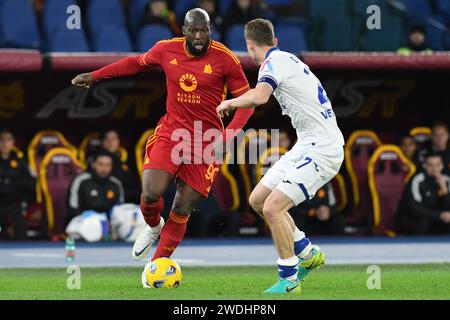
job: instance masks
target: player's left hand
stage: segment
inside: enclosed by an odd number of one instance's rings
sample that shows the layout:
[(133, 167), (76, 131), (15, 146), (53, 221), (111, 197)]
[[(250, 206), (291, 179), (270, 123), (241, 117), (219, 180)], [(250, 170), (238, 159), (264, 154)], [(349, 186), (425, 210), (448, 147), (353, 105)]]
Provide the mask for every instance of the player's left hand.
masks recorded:
[(222, 118), (225, 116), (229, 116), (229, 112), (234, 110), (236, 108), (232, 106), (232, 104), (231, 100), (225, 100), (221, 102), (221, 103), (216, 109), (216, 111), (219, 117)]

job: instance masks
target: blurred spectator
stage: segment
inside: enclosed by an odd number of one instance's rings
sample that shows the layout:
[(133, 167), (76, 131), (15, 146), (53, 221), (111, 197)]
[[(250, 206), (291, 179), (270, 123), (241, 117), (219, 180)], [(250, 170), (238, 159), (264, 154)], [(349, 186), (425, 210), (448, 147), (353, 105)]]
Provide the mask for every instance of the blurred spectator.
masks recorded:
[(417, 173), (408, 183), (405, 188), (403, 196), (399, 206), (397, 218), (397, 230), (402, 233), (423, 234), (431, 234), (450, 233), (450, 196), (449, 192), (450, 186), (450, 177), (442, 173), (443, 165), (441, 157), (436, 153), (429, 153), (426, 157), (424, 165), (424, 172)]
[(427, 41), (426, 37), (427, 37), (426, 31), (424, 27), (420, 25), (416, 25), (411, 28), (408, 38), (408, 42), (405, 46), (398, 49), (397, 52), (399, 54), (408, 55), (413, 52), (422, 52), (431, 53), (432, 49), (428, 48)]
[(6, 232), (9, 222), (11, 222), (14, 235), (11, 238), (21, 240), (26, 238), (27, 228), (27, 224), (22, 212), (21, 202), (33, 198), (35, 187), (35, 180), (31, 175), (26, 161), (23, 156), (13, 151), (14, 143), (14, 137), (11, 131), (4, 129), (0, 131), (0, 234), (2, 237), (6, 236)]
[(267, 13), (262, 6), (261, 1), (243, 0), (234, 0), (232, 7), (227, 15), (224, 20), (224, 26), (229, 27), (236, 24), (244, 24), (256, 18), (266, 18)]
[(147, 6), (139, 25), (141, 27), (145, 25), (152, 24), (158, 24), (167, 26), (171, 29), (174, 36), (182, 36), (181, 31), (177, 23), (175, 14), (169, 8), (167, 0), (149, 0), (148, 6)]
[(256, 0), (252, 0), (252, 4), (253, 3), (265, 11), (266, 15), (266, 19), (268, 19), (275, 23), (276, 23), (277, 18), (293, 18), (297, 19), (301, 17), (306, 17), (308, 13), (307, 7), (309, 1), (303, 0), (278, 1)]
[(305, 233), (310, 234), (335, 235), (343, 234), (344, 232), (345, 222), (344, 217), (336, 212), (336, 200), (331, 182), (319, 189), (313, 199), (310, 201), (305, 202), (294, 208), (289, 211), (295, 222)]
[(197, 2), (198, 7), (206, 11), (209, 15), (211, 23), (214, 29), (219, 32), (222, 33), (223, 18), (217, 13), (217, 8), (216, 1), (214, 0), (198, 0), (198, 4)]
[(69, 193), (68, 205), (69, 209), (69, 220), (88, 210), (92, 210), (99, 213), (109, 213), (113, 206), (124, 203), (124, 189), (121, 182), (116, 178), (111, 175), (113, 167), (113, 159), (110, 153), (103, 151), (100, 151), (94, 155), (94, 157), (89, 169), (87, 171), (76, 176), (72, 182)]
[(235, 0), (228, 14), (225, 18), (225, 26), (231, 26), (237, 24), (244, 24), (258, 17), (259, 17), (257, 10), (255, 6), (251, 0)]
[(43, 11), (44, 5), (45, 0), (33, 0), (34, 9), (38, 12), (39, 12), (39, 13)]
[(448, 175), (450, 175), (450, 157), (449, 134), (448, 127), (445, 123), (441, 122), (436, 122), (432, 127), (431, 139), (423, 144), (421, 150), (419, 154), (419, 159), (423, 162), (427, 154), (432, 153), (436, 153), (440, 155), (442, 159), (444, 167), (444, 172)]
[(118, 132), (115, 130), (107, 130), (102, 133), (100, 138), (101, 142), (101, 146), (100, 150), (110, 155), (113, 160), (113, 166), (112, 170), (111, 175), (118, 179), (122, 184), (125, 190), (125, 201), (128, 203), (138, 203), (140, 198), (139, 184), (136, 178), (134, 170), (131, 169), (129, 165), (121, 160), (120, 145), (120, 138)]
[(417, 145), (413, 137), (409, 135), (404, 135), (400, 140), (399, 146), (400, 148), (408, 159), (412, 162), (413, 162), (416, 167), (416, 169), (421, 169), (421, 163), (419, 160), (419, 156), (417, 148)]

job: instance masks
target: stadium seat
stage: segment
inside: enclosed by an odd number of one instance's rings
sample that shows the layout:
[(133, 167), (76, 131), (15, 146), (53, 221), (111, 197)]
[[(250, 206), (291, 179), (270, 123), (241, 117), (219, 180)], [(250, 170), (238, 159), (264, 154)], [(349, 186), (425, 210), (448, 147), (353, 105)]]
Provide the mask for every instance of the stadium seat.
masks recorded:
[[(358, 42), (358, 48), (361, 50), (372, 51), (394, 51), (403, 45), (406, 40), (406, 32), (404, 28), (405, 6), (398, 2), (391, 2), (383, 0), (357, 0), (353, 2), (352, 11), (357, 21), (354, 26), (354, 28), (357, 32), (356, 37)], [(369, 30), (366, 25), (367, 17), (367, 8), (371, 5), (377, 5), (380, 9), (382, 26), (381, 30)]]
[(151, 48), (155, 43), (161, 40), (168, 39), (173, 37), (172, 33), (169, 28), (164, 26), (158, 25), (146, 25), (139, 30), (137, 40), (137, 48), (139, 52), (145, 52)]
[(86, 135), (85, 135), (80, 144), (78, 150), (78, 156), (79, 160), (83, 163), (86, 163), (86, 160), (97, 151), (100, 147), (101, 143), (99, 138), (99, 134), (98, 132), (94, 132)]
[(147, 6), (149, 2), (148, 0), (131, 0), (128, 9), (128, 18), (130, 29), (133, 34), (133, 35), (137, 33), (139, 25)]
[(174, 5), (174, 12), (178, 21), (183, 21), (186, 12), (193, 8), (197, 7), (197, 0), (176, 0), (175, 4)]
[(265, 0), (265, 3), (271, 7), (276, 7), (287, 6), (292, 5), (293, 1), (294, 0)]
[(237, 139), (238, 143), (237, 148), (237, 162), (239, 170), (235, 175), (239, 175), (245, 192), (240, 193), (246, 198), (241, 200), (242, 202), (247, 204), (252, 188), (256, 186), (257, 182), (257, 173), (258, 163), (254, 161), (256, 160), (255, 156), (262, 155), (270, 145), (270, 134), (264, 130), (257, 131), (250, 131), (246, 132), (245, 137), (239, 138)]
[(66, 28), (67, 18), (67, 8), (72, 5), (76, 5), (78, 3), (74, 0), (46, 0), (43, 10), (43, 21), (44, 33), (47, 38), (50, 38), (52, 34), (53, 34), (62, 28)]
[(229, 28), (226, 35), (226, 43), (227, 47), (231, 49), (233, 51), (242, 51), (246, 52), (248, 50), (247, 49), (244, 37), (244, 25), (238, 24), (240, 25), (234, 25)]
[(249, 205), (248, 199), (253, 186), (255, 185), (255, 173), (256, 165), (247, 165), (242, 162), (249, 153), (248, 147), (251, 140), (255, 140), (257, 136), (249, 132), (246, 136), (250, 138), (243, 139), (238, 147), (238, 163), (231, 163), (237, 159), (232, 158), (232, 153), (228, 153), (212, 187), (212, 191), (220, 204), (225, 208), (228, 206), (228, 211), (236, 211), (242, 213), (241, 220), (241, 228), (239, 233), (244, 234), (257, 234), (261, 228), (260, 224), (260, 220), (256, 219), (256, 216)]
[(221, 41), (221, 34), (216, 31), (217, 30), (212, 30), (211, 37), (211, 39), (217, 41)]
[(20, 149), (15, 146), (13, 146), (12, 151), (18, 158), (23, 158), (24, 154), (23, 153)]
[[(324, 51), (354, 51), (356, 48), (356, 41), (355, 34), (354, 25), (349, 16), (345, 17), (333, 16), (326, 19), (323, 29), (323, 33), (321, 38), (321, 42), (320, 49)], [(343, 33), (347, 36), (342, 37)]]
[(57, 52), (86, 52), (90, 51), (86, 38), (85, 34), (83, 30), (69, 30), (66, 28), (59, 28), (56, 32), (51, 34), (48, 40), (49, 46), (50, 51)]
[(436, 2), (439, 14), (440, 14), (447, 17), (448, 18), (450, 18), (450, 1), (446, 0), (436, 0)]
[(377, 135), (372, 131), (368, 130), (357, 130), (350, 135), (345, 146), (345, 166), (351, 181), (351, 187), (353, 199), (352, 204), (352, 211), (348, 218), (348, 223), (358, 226), (364, 227), (368, 227), (368, 214), (372, 211), (371, 204), (371, 197), (368, 184), (367, 167), (370, 158), (373, 153), (381, 144), (381, 142)]
[(338, 173), (330, 182), (332, 185), (335, 197), (336, 197), (336, 208), (337, 212), (341, 212), (347, 207), (348, 203), (347, 189), (346, 188), (345, 181), (342, 175)]
[(406, 39), (404, 25), (403, 20), (401, 16), (394, 17), (392, 16), (386, 15), (382, 17), (382, 28), (380, 29), (368, 30), (366, 29), (364, 38), (362, 44), (363, 48), (367, 51), (395, 51), (403, 45)]
[[(82, 140), (78, 149), (78, 157), (82, 163), (86, 163), (90, 156), (94, 154), (95, 152), (99, 150), (101, 144), (100, 137), (100, 132), (93, 132), (86, 135)], [(121, 162), (126, 162), (128, 159), (128, 153), (124, 147), (120, 146), (119, 149)]]
[(449, 33), (449, 29), (446, 24), (447, 24), (447, 18), (440, 16), (432, 16), (425, 22), (425, 27), (427, 34), (426, 39), (427, 37), (427, 42), (428, 46), (435, 51), (444, 51), (448, 49), (447, 37)]
[(308, 22), (307, 20), (300, 17), (282, 17), (278, 19), (274, 30), (278, 30), (279, 27), (289, 26), (293, 26), (298, 28), (302, 28), (303, 33), (306, 29)]
[(385, 234), (389, 236), (394, 236), (395, 222), (397, 207), (401, 199), (403, 190), (405, 184), (414, 173), (416, 169), (414, 164), (406, 158), (400, 148), (394, 145), (382, 145), (375, 150), (368, 163), (368, 178), (370, 190), (372, 196), (373, 212), (373, 230), (375, 234)]
[(211, 190), (212, 194), (219, 204), (222, 211), (235, 211), (239, 208), (240, 204), (239, 190), (236, 179), (232, 176), (228, 170), (228, 164), (222, 164), (220, 169), (214, 180)]
[(322, 17), (341, 16), (347, 16), (350, 11), (350, 4), (349, 0), (335, 0), (331, 1), (327, 0), (308, 0), (308, 15), (311, 17), (316, 18), (320, 16)]
[(93, 43), (93, 47), (94, 51), (103, 52), (129, 52), (133, 51), (131, 42), (128, 33), (126, 29), (115, 25), (108, 25), (101, 28), (99, 32), (94, 38)]
[[(359, 28), (360, 32), (359, 36), (360, 48), (367, 51), (395, 51), (405, 43), (406, 39), (406, 31), (404, 28), (404, 5), (394, 6), (389, 2), (382, 0), (361, 0), (359, 1), (354, 1), (354, 12), (360, 21)], [(382, 26), (380, 30), (376, 29), (370, 30), (366, 27), (367, 14), (366, 11), (369, 5), (377, 5), (380, 9)]]
[[(334, 1), (320, 0), (310, 0), (308, 9), (309, 16), (312, 22), (309, 27), (308, 38), (308, 42), (311, 49), (325, 51), (352, 51), (356, 49), (356, 38), (355, 23), (351, 15), (350, 4), (348, 0), (338, 0)], [(345, 37), (341, 36), (345, 33)]]
[(126, 27), (125, 21), (125, 17), (120, 4), (118, 0), (89, 0), (87, 8), (87, 18), (89, 29), (90, 34), (93, 38), (99, 33), (102, 27), (109, 25), (115, 25), (125, 29)]
[[(45, 130), (37, 133), (32, 139), (28, 147), (28, 159), (30, 168), (35, 175), (38, 176), (42, 161), (48, 151), (54, 148), (59, 147), (63, 147), (68, 149), (75, 153), (77, 152), (76, 148), (67, 141), (63, 134), (58, 131), (52, 130)], [(36, 191), (37, 203), (42, 203), (42, 196), (39, 178), (36, 187)]]
[(37, 21), (34, 12), (33, 8), (29, 1), (25, 0), (3, 0), (0, 4), (0, 33), (1, 41), (0, 45), (7, 47), (22, 48), (30, 48), (41, 49), (41, 38), (38, 29)]
[(256, 168), (256, 184), (259, 183), (262, 178), (267, 171), (278, 159), (288, 151), (286, 148), (270, 147), (265, 150), (259, 155), (258, 162)]
[[(351, 9), (355, 15), (361, 16), (362, 15), (367, 15), (367, 8), (372, 5), (375, 5), (379, 7), (382, 15), (382, 19), (385, 15), (397, 14), (401, 13), (405, 14), (407, 10), (406, 5), (402, 2), (405, 0), (351, 0)], [(429, 1), (427, 0), (418, 0), (421, 1)], [(365, 24), (366, 20), (363, 20), (364, 24)]]
[(410, 130), (409, 134), (412, 136), (418, 147), (418, 150), (426, 141), (430, 140), (431, 136), (431, 128), (427, 127), (415, 127)]
[(226, 17), (229, 13), (233, 5), (234, 0), (221, 0), (218, 4), (218, 10), (219, 12), (222, 17)]
[(426, 0), (401, 0), (400, 2), (404, 4), (406, 8), (408, 24), (410, 25), (418, 23), (424, 24), (428, 18), (432, 13), (431, 4), (430, 6), (430, 1)]
[(282, 50), (287, 51), (293, 53), (299, 53), (307, 50), (307, 47), (304, 34), (302, 29), (294, 26), (278, 26), (276, 32), (276, 36), (279, 41), (279, 45)]
[(85, 169), (85, 165), (78, 161), (76, 157), (76, 153), (72, 150), (67, 148), (54, 148), (46, 154), (42, 161), (39, 173), (39, 180), (41, 181), (44, 197), (44, 205), (47, 215), (47, 223), (49, 235), (58, 235), (64, 233), (67, 221), (67, 202), (70, 185), (74, 177)]
[(155, 130), (156, 129), (149, 129), (143, 133), (136, 144), (135, 149), (136, 168), (138, 169), (139, 175), (142, 181), (143, 164), (145, 155), (145, 149), (146, 145), (149, 140), (149, 139), (153, 134)]

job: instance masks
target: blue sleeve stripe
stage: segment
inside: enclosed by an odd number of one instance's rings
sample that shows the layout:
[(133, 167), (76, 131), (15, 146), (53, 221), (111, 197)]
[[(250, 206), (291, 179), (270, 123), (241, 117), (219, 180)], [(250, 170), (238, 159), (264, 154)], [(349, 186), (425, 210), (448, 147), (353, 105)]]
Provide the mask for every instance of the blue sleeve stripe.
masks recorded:
[(274, 92), (278, 85), (275, 79), (271, 77), (267, 76), (264, 76), (258, 80), (258, 83), (264, 82), (269, 84), (273, 89)]
[(310, 197), (306, 188), (303, 183), (300, 183), (298, 184), (300, 188), (304, 194), (305, 197), (307, 202), (311, 201), (310, 200)]
[(268, 74), (264, 74), (266, 75), (262, 75), (258, 82), (259, 82), (263, 79), (265, 78), (269, 78), (273, 80), (274, 82), (278, 84), (277, 80), (272, 76)]

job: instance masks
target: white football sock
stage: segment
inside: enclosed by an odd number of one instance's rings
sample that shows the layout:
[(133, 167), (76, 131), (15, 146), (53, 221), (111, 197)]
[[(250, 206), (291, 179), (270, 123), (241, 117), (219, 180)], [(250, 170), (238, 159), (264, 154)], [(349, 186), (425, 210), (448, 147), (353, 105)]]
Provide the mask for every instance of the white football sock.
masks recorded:
[(304, 259), (308, 259), (312, 257), (311, 256), (312, 244), (311, 243), (299, 254), (300, 258)]
[(296, 256), (292, 256), (292, 257), (285, 259), (278, 258), (277, 263), (280, 266), (285, 266), (294, 268), (296, 270), (294, 274), (284, 279), (290, 280), (288, 281), (295, 282), (297, 279), (297, 275), (298, 271), (297, 267), (298, 263), (298, 257)]
[(295, 230), (293, 232), (293, 236), (294, 242), (296, 242), (301, 240), (306, 237), (304, 232), (299, 230), (298, 227), (295, 227)]

